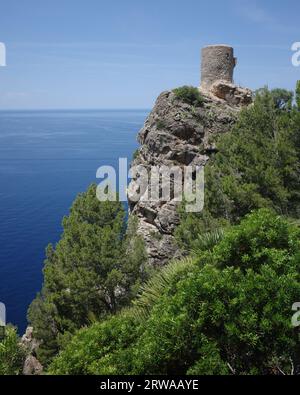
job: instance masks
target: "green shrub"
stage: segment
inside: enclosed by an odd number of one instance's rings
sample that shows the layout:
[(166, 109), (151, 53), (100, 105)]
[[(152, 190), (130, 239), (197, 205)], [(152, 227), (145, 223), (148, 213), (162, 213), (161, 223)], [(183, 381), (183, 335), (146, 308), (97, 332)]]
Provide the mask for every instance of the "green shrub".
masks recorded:
[(48, 371), (48, 374), (78, 375), (93, 374), (118, 374), (129, 368), (123, 359), (122, 361), (123, 366), (118, 366), (119, 351), (124, 355), (124, 350), (134, 343), (139, 331), (139, 324), (132, 313), (126, 310), (116, 315), (109, 317), (105, 321), (96, 323), (90, 327), (79, 330), (62, 352), (53, 361)]
[(174, 89), (173, 91), (177, 99), (194, 106), (200, 106), (203, 104), (204, 100), (199, 91), (198, 88), (190, 86), (185, 86)]
[(158, 130), (161, 130), (166, 128), (166, 124), (164, 120), (160, 119), (159, 118), (156, 122), (156, 126)]
[(10, 326), (6, 326), (6, 334), (4, 338), (0, 343), (0, 375), (17, 375), (22, 374), (23, 367), (26, 355), (25, 350), (20, 344), (20, 340), (17, 334), (16, 329)]

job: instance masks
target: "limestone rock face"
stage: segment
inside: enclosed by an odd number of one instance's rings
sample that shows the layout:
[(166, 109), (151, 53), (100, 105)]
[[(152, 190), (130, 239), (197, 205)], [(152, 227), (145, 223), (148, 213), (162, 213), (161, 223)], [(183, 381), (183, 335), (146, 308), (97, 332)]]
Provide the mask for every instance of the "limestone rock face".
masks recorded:
[(24, 335), (23, 335), (21, 340), (21, 344), (25, 349), (28, 355), (27, 356), (24, 363), (23, 372), (24, 375), (39, 375), (43, 372), (43, 367), (36, 357), (36, 352), (38, 348), (40, 343), (34, 338), (33, 333), (33, 327), (29, 326), (28, 326)]
[[(138, 135), (138, 140), (141, 145), (131, 166), (142, 165), (150, 170), (151, 166), (200, 166), (206, 164), (210, 156), (215, 150), (215, 140), (218, 135), (229, 132), (235, 122), (241, 106), (237, 105), (237, 89), (233, 91), (236, 100), (228, 100), (227, 92), (223, 95), (223, 87), (216, 91), (220, 97), (203, 91), (204, 103), (200, 106), (194, 106), (177, 99), (174, 93), (170, 91), (164, 92), (159, 96), (152, 111)], [(149, 264), (155, 266), (163, 265), (172, 258), (181, 256), (174, 240), (174, 231), (179, 222), (178, 207), (179, 203), (173, 200), (151, 202), (146, 200), (147, 189), (137, 202), (132, 199), (131, 186), (130, 184), (128, 195), (130, 214), (138, 217), (138, 233), (144, 238), (149, 259)], [(238, 91), (238, 94), (242, 96), (242, 92)], [(246, 99), (240, 99), (240, 103)]]
[(252, 100), (252, 94), (251, 90), (246, 88), (242, 88), (226, 81), (220, 80), (214, 82), (210, 88), (211, 93), (217, 97), (224, 100), (230, 104), (238, 106), (243, 106), (251, 104)]
[(24, 366), (23, 369), (23, 375), (40, 375), (43, 371), (43, 367), (40, 363), (36, 358), (35, 356), (31, 355), (29, 355), (25, 360)]
[(39, 343), (33, 336), (33, 327), (29, 326), (28, 326), (25, 333), (22, 337), (21, 342), (26, 348), (30, 353), (35, 353), (39, 345)]

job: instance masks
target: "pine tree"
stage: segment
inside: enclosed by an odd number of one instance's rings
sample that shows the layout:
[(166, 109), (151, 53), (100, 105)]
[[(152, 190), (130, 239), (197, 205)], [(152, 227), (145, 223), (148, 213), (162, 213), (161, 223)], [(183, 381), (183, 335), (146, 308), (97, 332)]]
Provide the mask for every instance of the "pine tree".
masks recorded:
[(141, 276), (141, 266), (145, 260), (145, 255), (142, 242), (132, 231), (130, 235), (131, 242), (135, 245), (133, 249), (128, 249), (128, 238), (125, 226), (125, 212), (121, 203), (117, 201), (99, 202), (96, 197), (96, 186), (92, 185), (86, 192), (78, 195), (70, 211), (70, 216), (63, 218), (63, 235), (56, 246), (48, 245), (44, 270), (44, 284), (41, 292), (32, 303), (29, 309), (28, 318), (34, 329), (35, 337), (42, 342), (39, 351), (39, 357), (45, 364), (56, 353), (69, 335), (77, 329), (110, 313), (113, 314), (128, 302), (134, 294), (134, 289)]

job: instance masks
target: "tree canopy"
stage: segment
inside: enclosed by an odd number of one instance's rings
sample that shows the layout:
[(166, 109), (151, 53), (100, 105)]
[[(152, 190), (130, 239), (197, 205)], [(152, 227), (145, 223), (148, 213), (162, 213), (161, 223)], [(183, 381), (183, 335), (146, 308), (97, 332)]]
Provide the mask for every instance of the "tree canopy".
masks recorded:
[(58, 351), (60, 345), (68, 335), (83, 326), (110, 313), (114, 313), (131, 299), (142, 276), (145, 256), (142, 240), (134, 234), (134, 226), (132, 222), (126, 235), (125, 228), (125, 212), (121, 203), (108, 201), (104, 202), (98, 201), (96, 197), (96, 186), (92, 185), (86, 192), (78, 195), (70, 211), (70, 216), (63, 218), (63, 234), (56, 246), (49, 245), (47, 249), (47, 256), (44, 269), (44, 284), (41, 292), (32, 303), (29, 309), (28, 317), (35, 330), (35, 335), (42, 343), (39, 349), (39, 357), (45, 362)]

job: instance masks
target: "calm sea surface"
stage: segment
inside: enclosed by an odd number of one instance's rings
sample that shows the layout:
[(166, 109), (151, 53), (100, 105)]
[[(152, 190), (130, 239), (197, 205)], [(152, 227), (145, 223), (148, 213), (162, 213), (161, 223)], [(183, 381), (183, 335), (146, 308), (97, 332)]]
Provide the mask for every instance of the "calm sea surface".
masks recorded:
[(54, 243), (58, 241), (61, 233), (61, 220), (68, 210), (78, 192), (84, 191), (91, 182), (97, 182), (95, 175), (98, 167), (102, 165), (117, 165), (119, 157), (126, 157), (130, 160), (137, 146), (136, 135), (147, 115), (147, 110), (130, 111), (48, 111), (0, 112), (0, 301), (6, 304), (8, 321), (18, 326), (20, 334), (24, 331), (26, 324), (26, 313), (28, 306), (42, 286), (42, 271), (45, 248), (49, 242)]

